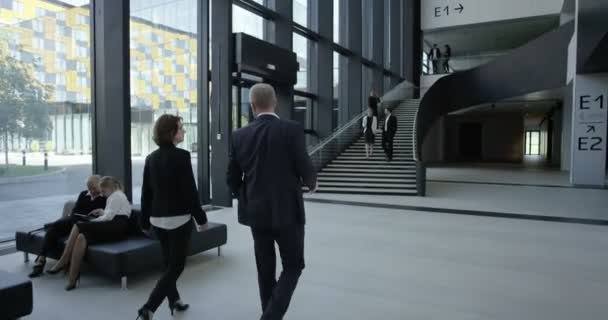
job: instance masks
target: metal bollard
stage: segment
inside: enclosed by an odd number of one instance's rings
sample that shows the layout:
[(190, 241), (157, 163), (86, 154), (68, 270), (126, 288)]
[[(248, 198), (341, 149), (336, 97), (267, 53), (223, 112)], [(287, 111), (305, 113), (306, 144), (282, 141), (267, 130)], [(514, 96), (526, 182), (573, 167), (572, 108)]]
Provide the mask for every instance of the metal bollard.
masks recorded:
[(44, 155), (44, 170), (47, 171), (48, 171), (48, 154), (45, 150)]
[(25, 166), (26, 166), (26, 151), (24, 150), (22, 150), (22, 165)]

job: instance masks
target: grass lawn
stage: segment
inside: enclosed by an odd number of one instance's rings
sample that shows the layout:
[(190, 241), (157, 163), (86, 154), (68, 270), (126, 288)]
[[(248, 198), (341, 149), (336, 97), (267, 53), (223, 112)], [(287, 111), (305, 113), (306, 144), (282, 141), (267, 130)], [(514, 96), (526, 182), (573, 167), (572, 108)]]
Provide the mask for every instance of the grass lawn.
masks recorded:
[(0, 178), (15, 177), (20, 177), (33, 176), (48, 173), (56, 172), (62, 169), (59, 167), (49, 167), (47, 171), (45, 171), (43, 166), (27, 166), (9, 165), (8, 171), (3, 163), (0, 167)]

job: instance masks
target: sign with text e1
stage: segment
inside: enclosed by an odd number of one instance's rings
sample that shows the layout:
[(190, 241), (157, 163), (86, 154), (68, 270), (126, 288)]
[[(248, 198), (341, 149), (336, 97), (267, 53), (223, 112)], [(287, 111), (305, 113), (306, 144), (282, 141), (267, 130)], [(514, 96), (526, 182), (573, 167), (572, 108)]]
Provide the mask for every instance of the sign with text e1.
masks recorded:
[(606, 134), (608, 118), (607, 104), (608, 100), (608, 74), (580, 74), (575, 77), (573, 104), (573, 141), (571, 171), (571, 182), (576, 185), (594, 185), (603, 186), (605, 182), (606, 166), (606, 153), (607, 139)]

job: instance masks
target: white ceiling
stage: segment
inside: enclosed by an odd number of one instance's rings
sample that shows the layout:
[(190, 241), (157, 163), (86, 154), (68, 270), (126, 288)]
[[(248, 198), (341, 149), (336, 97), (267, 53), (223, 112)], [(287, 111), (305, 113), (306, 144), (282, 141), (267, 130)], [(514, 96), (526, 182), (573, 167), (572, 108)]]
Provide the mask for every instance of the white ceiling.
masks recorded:
[(473, 25), (455, 28), (439, 30), (430, 32), (425, 32), (423, 38), (427, 45), (437, 44), (441, 49), (446, 43), (452, 47), (452, 56), (475, 55), (482, 53), (497, 52), (513, 49), (525, 44), (543, 34), (559, 26), (559, 15), (553, 15), (551, 16), (546, 16)]

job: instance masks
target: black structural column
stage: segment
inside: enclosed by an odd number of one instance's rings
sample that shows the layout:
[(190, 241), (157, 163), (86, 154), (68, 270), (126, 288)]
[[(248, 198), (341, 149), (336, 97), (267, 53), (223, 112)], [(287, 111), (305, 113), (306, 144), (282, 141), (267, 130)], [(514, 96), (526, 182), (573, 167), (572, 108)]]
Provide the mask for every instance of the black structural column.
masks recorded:
[(407, 80), (417, 86), (420, 84), (421, 68), (421, 51), (422, 53), (421, 44), (420, 15), (420, 0), (405, 0), (403, 3), (403, 13), (402, 30), (403, 34), (402, 41), (402, 76)]
[[(278, 18), (267, 23), (266, 32), (266, 37), (267, 41), (287, 50), (293, 51), (293, 34), (291, 24), (293, 13), (293, 6), (292, 1), (280, 0), (267, 0), (268, 6), (278, 14)], [(280, 117), (286, 119), (293, 119), (293, 86), (290, 88), (281, 88), (280, 90), (276, 90), (277, 94), (278, 106), (277, 112)]]
[[(371, 13), (372, 17), (371, 21), (372, 25), (371, 29), (372, 31), (371, 41), (372, 55), (372, 60), (374, 63), (382, 68), (384, 67), (384, 23), (385, 19), (384, 10), (384, 0), (373, 0)], [(378, 94), (382, 94), (384, 91), (384, 80), (383, 71), (375, 67), (372, 72), (372, 87)]]
[(205, 204), (211, 203), (210, 184), (210, 159), (209, 144), (210, 140), (209, 109), (210, 104), (209, 97), (209, 45), (209, 0), (199, 0), (197, 9), (198, 15), (197, 23), (198, 37), (198, 43), (197, 52), (198, 56), (197, 67), (197, 77), (198, 81), (197, 92), (197, 104), (198, 138), (197, 145), (198, 161), (197, 165), (198, 177), (198, 187), (200, 199)]
[(130, 103), (129, 58), (129, 1), (111, 1), (93, 0), (92, 5), (93, 14), (92, 25), (92, 37), (93, 101), (93, 170), (96, 174), (116, 176), (124, 184), (127, 197), (132, 201), (132, 173), (130, 137), (131, 113)]
[[(401, 41), (402, 37), (401, 22), (402, 17), (401, 4), (402, 0), (390, 0), (390, 7), (388, 8), (390, 17), (389, 21), (390, 35), (389, 39), (390, 43), (390, 47), (389, 56), (390, 66), (388, 69), (395, 74), (400, 74), (401, 70)], [(396, 77), (391, 77), (390, 86), (389, 90), (396, 86), (400, 81)]]
[(232, 206), (232, 195), (227, 185), (225, 176), (227, 171), (230, 141), (232, 129), (232, 103), (231, 99), (232, 85), (233, 48), (232, 33), (232, 2), (225, 0), (211, 0), (211, 10), (213, 36), (212, 37), (212, 88), (211, 107), (212, 121), (210, 137), (212, 149), (211, 169), (212, 187), (212, 204), (228, 207)]
[(310, 67), (310, 87), (312, 91), (317, 94), (316, 106), (313, 113), (314, 121), (314, 127), (319, 135), (323, 137), (329, 136), (332, 132), (333, 86), (332, 76), (333, 72), (333, 53), (331, 41), (333, 34), (333, 1), (323, 0), (310, 0), (311, 19), (310, 24), (311, 28), (317, 31), (321, 38), (312, 49), (313, 53), (308, 56), (311, 58)]
[(363, 102), (361, 93), (362, 87), (362, 63), (360, 58), (362, 54), (362, 5), (361, 0), (348, 0), (343, 2), (345, 13), (345, 24), (343, 24), (345, 32), (346, 46), (357, 56), (351, 56), (347, 58), (347, 67), (345, 71), (346, 75), (344, 84), (347, 89), (347, 97), (346, 104), (342, 104), (347, 108), (346, 122), (350, 121), (353, 117), (361, 112)]

